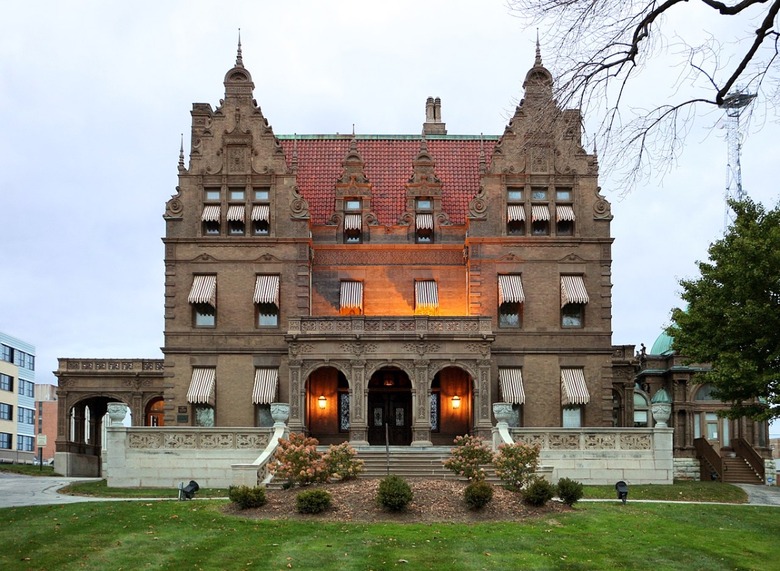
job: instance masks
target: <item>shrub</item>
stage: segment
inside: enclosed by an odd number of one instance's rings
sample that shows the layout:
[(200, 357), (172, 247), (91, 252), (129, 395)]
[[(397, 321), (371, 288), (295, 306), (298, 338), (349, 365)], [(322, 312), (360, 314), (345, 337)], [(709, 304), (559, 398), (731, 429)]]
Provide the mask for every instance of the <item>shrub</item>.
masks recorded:
[(511, 491), (521, 491), (534, 475), (537, 467), (540, 450), (539, 446), (531, 446), (519, 442), (514, 444), (501, 444), (493, 459), (494, 467), (497, 475)]
[(561, 478), (557, 484), (557, 496), (567, 505), (571, 506), (583, 497), (583, 483), (567, 478)]
[(380, 506), (390, 511), (403, 511), (413, 498), (413, 495), (409, 484), (402, 478), (396, 475), (390, 475), (380, 481), (377, 496), (377, 501)]
[(230, 486), (228, 490), (228, 496), (229, 500), (237, 505), (241, 509), (257, 508), (265, 505), (267, 501), (265, 488), (261, 486), (251, 487), (244, 485), (239, 486)]
[(492, 460), (492, 452), (487, 447), (482, 440), (474, 436), (467, 435), (456, 437), (454, 441), (455, 445), (451, 450), (451, 457), (443, 462), (444, 467), (450, 470), (459, 476), (467, 478), (470, 481), (477, 481), (485, 479), (485, 473), (481, 466), (486, 464), (490, 464)]
[(332, 502), (331, 496), (327, 491), (320, 489), (314, 489), (301, 492), (296, 496), (296, 507), (298, 512), (304, 514), (316, 514), (322, 512), (331, 506)]
[(555, 495), (555, 489), (553, 485), (543, 478), (535, 477), (528, 483), (526, 488), (523, 492), (523, 500), (528, 504), (532, 506), (539, 507), (543, 506)]
[(296, 484), (303, 486), (326, 481), (328, 476), (328, 471), (321, 454), (317, 450), (318, 441), (314, 438), (307, 437), (300, 433), (291, 433), (289, 439), (280, 439), (269, 469), (275, 476), (286, 481), (292, 486)]
[(470, 483), (464, 490), (464, 498), (469, 508), (475, 510), (481, 509), (489, 503), (493, 497), (493, 486), (484, 480), (478, 480)]
[(356, 478), (363, 470), (364, 464), (363, 460), (356, 459), (357, 451), (347, 442), (337, 445), (331, 445), (329, 449), (323, 457), (324, 462), (329, 476), (344, 480), (348, 480)]

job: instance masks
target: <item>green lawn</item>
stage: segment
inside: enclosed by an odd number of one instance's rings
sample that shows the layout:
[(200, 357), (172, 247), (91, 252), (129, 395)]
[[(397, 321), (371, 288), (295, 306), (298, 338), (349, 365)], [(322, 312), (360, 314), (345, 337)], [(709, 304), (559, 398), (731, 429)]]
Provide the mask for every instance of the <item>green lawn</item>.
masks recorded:
[[(97, 497), (124, 498), (178, 498), (178, 489), (174, 487), (166, 488), (108, 488), (105, 480), (98, 481), (76, 482), (62, 488), (59, 492), (74, 495)], [(221, 488), (200, 488), (196, 494), (197, 498), (226, 498), (229, 490)]]
[(48, 465), (40, 466), (25, 464), (10, 464), (0, 463), (0, 472), (7, 472), (26, 475), (37, 476), (60, 476), (60, 474), (54, 472), (53, 466)]
[(353, 524), (320, 522), (314, 517), (309, 521), (256, 521), (221, 513), (224, 502), (213, 500), (186, 501), (115, 502), (0, 509), (0, 541), (5, 547), (0, 553), (0, 569), (267, 569), (378, 570), (399, 568), (456, 570), (561, 569), (703, 570), (768, 569), (777, 565), (776, 538), (780, 533), (780, 511), (766, 507), (680, 504), (580, 503), (573, 512), (548, 516), (525, 523), (433, 524)]

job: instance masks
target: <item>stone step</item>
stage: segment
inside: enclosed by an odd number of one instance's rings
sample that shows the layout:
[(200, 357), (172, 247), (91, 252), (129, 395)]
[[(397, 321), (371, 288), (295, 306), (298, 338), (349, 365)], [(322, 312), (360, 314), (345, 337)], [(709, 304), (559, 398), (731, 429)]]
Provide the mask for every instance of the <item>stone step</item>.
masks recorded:
[(736, 458), (723, 458), (723, 469), (724, 467), (723, 481), (730, 483), (744, 483), (759, 484), (763, 483), (762, 478), (757, 475), (751, 466), (742, 458), (738, 457)]

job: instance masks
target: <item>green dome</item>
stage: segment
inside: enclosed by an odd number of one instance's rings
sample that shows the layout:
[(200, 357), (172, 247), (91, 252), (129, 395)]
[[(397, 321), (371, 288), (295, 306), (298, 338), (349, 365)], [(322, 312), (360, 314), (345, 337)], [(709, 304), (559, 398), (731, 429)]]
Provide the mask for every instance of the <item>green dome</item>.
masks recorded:
[(654, 343), (649, 352), (649, 354), (656, 355), (671, 355), (674, 351), (672, 348), (673, 338), (664, 332), (662, 332), (657, 338)]

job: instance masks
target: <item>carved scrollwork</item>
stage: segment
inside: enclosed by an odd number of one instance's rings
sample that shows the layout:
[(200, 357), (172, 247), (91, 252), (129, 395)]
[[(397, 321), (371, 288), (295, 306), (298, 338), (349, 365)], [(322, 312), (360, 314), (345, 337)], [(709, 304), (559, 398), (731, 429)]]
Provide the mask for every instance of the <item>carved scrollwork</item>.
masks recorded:
[(291, 216), (292, 219), (308, 219), (310, 218), (308, 201), (301, 195), (297, 186), (294, 186), (292, 199), (290, 204)]
[(474, 219), (485, 219), (487, 211), (487, 202), (485, 198), (486, 195), (484, 187), (480, 186), (479, 191), (469, 203), (469, 218)]
[(406, 212), (400, 216), (398, 220), (397, 224), (403, 226), (408, 226), (414, 223), (414, 213), (410, 212)]

